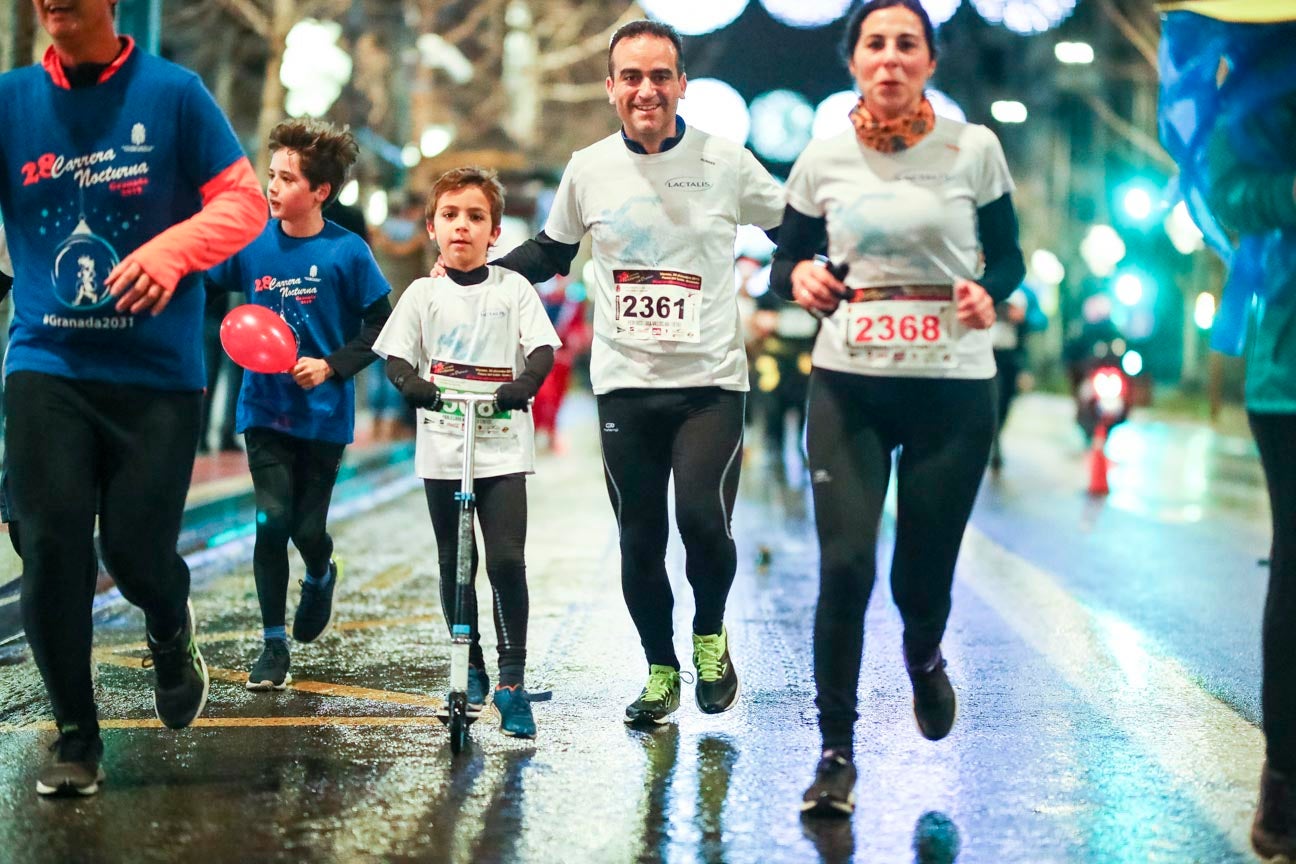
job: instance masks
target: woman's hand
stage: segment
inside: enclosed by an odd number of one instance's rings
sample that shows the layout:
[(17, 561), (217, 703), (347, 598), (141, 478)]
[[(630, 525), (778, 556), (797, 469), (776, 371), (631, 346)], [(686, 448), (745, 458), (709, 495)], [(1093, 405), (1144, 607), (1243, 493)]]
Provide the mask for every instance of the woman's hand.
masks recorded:
[(834, 311), (847, 292), (846, 286), (830, 272), (823, 264), (809, 260), (797, 263), (792, 272), (792, 298), (799, 305), (808, 310), (829, 313)]
[(429, 276), (433, 278), (439, 278), (446, 275), (446, 268), (444, 260), (439, 254), (438, 256), (429, 272)]
[(995, 322), (996, 318), (993, 301), (981, 285), (971, 280), (961, 279), (954, 283), (954, 296), (958, 321), (965, 326), (974, 329), (987, 329)]

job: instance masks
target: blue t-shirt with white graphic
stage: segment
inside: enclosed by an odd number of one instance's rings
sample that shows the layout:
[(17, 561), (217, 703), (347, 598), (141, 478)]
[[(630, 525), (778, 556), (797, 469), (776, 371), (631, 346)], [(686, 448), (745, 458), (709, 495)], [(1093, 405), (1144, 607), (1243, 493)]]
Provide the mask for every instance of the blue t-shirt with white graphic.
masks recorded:
[(103, 281), (120, 260), (168, 228), (195, 215), (202, 207), (200, 188), (245, 156), (228, 122), (196, 74), (135, 48), (109, 79), (91, 87), (68, 89), (57, 86), (41, 66), (27, 67), (0, 75), (0, 206), (15, 272), (14, 306), (5, 374), (26, 369), (76, 379), (130, 384), (164, 390), (201, 390), (205, 383), (201, 337), (204, 295), (196, 273), (182, 278), (168, 307), (160, 315), (118, 313)]
[[(286, 321), (298, 340), (298, 356), (324, 359), (355, 337), (361, 329), (363, 311), (391, 291), (364, 240), (327, 219), (320, 233), (304, 238), (285, 235), (279, 219), (271, 219), (259, 237), (235, 256), (208, 272), (208, 279), (227, 290), (245, 292), (250, 302), (271, 309)], [(309, 391), (300, 387), (289, 373), (269, 374), (245, 372), (236, 417), (237, 432), (259, 426), (304, 439), (349, 444), (353, 437), (355, 399), (353, 382), (333, 376)]]

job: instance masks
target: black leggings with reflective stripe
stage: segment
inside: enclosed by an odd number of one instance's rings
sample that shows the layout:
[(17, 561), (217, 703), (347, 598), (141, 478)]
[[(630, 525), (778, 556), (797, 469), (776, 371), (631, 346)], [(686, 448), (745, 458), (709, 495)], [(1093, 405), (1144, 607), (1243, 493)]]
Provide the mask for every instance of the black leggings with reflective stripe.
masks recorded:
[(650, 664), (680, 667), (673, 645), (673, 595), (665, 564), (669, 528), (667, 495), (669, 482), (674, 478), (676, 523), (686, 552), (685, 572), (695, 598), (694, 634), (715, 634), (721, 631), (727, 598), (736, 570), (736, 552), (730, 526), (741, 466), (745, 394), (712, 387), (698, 388), (617, 390), (597, 397), (606, 485), (619, 525), (622, 590)]
[(876, 549), (882, 511), (891, 474), (893, 452), (898, 449), (896, 538), (891, 570), (891, 590), (904, 624), (904, 643), (915, 656), (927, 656), (941, 643), (950, 611), (953, 574), (963, 534), (983, 475), (996, 426), (995, 381), (872, 377), (815, 369), (810, 382), (807, 445), (820, 550), (820, 591), (814, 625), (814, 667), (824, 747), (851, 747), (862, 652), (865, 611), (876, 576)]
[[(527, 527), (527, 506), (525, 474), (510, 474), (474, 480), (476, 516), (484, 541), (487, 576), (491, 586), (501, 685), (524, 685), (529, 611), (529, 595), (525, 571), (525, 546)], [(453, 625), (457, 567), (459, 504), (455, 499), (461, 481), (424, 479), (425, 493), (437, 543), (442, 607), (447, 623)], [(471, 627), (470, 663), (479, 668), (485, 668), (478, 624), (478, 612), (475, 589), (467, 593), (464, 619)], [(474, 533), (472, 568), (474, 582), (479, 558)]]

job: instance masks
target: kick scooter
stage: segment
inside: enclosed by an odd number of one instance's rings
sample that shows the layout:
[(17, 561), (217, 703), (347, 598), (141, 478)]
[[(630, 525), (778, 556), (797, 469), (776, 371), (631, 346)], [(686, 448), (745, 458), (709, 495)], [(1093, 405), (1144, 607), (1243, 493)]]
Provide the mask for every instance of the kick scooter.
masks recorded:
[(464, 621), (467, 593), (471, 588), (474, 539), (474, 456), (477, 416), (489, 417), (496, 412), (494, 393), (444, 393), (443, 402), (461, 405), (464, 422), (463, 438), (464, 452), (460, 491), (454, 496), (459, 503), (455, 596), (452, 623), (450, 686), (445, 708), (437, 717), (449, 727), (451, 752), (458, 755), (467, 745), (469, 725), (477, 718), (468, 712), (467, 683), (471, 637), (469, 624)]

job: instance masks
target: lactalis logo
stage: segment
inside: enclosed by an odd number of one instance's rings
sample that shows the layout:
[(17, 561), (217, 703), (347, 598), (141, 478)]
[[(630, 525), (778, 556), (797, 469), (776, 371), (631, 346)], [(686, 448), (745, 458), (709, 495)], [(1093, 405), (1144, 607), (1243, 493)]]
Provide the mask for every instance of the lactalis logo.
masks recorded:
[(678, 177), (667, 180), (665, 186), (670, 189), (703, 190), (708, 190), (712, 187), (712, 183), (704, 178), (690, 177)]

